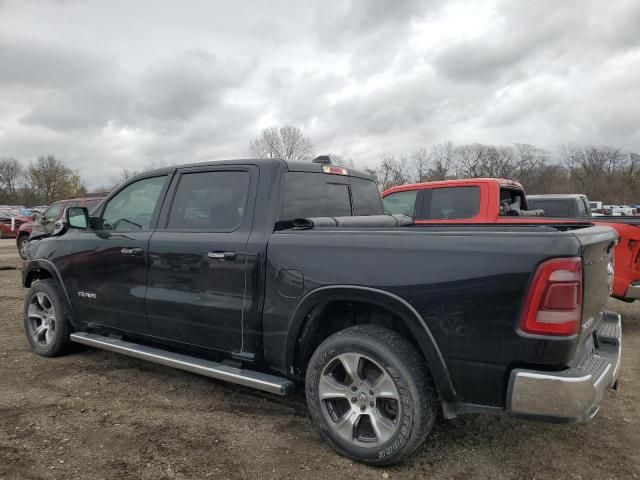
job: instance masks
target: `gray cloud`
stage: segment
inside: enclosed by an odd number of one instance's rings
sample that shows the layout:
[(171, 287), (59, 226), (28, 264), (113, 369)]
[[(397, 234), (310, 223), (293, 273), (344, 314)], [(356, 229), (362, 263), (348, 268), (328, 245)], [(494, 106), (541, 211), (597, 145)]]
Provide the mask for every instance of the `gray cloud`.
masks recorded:
[(222, 97), (227, 89), (242, 86), (248, 71), (228, 61), (222, 62), (209, 52), (202, 50), (189, 50), (178, 54), (158, 65), (151, 65), (138, 81), (139, 99), (135, 106), (136, 110), (154, 119), (184, 121), (191, 118), (213, 104), (218, 105), (223, 101)]
[(29, 41), (28, 39), (11, 39), (0, 37), (0, 63), (3, 67), (0, 71), (0, 85), (7, 86), (21, 86), (39, 88), (61, 88), (73, 83), (88, 81), (96, 76), (104, 65), (103, 61), (81, 51), (57, 49), (50, 44)]
[(311, 136), (317, 150), (341, 153), (364, 165), (374, 165), (382, 152), (404, 153), (444, 139), (459, 142), (532, 143), (553, 151), (562, 142), (610, 144), (640, 151), (640, 35), (640, 2), (631, 0), (603, 3), (597, 0), (538, 1), (460, 0), (317, 2), (312, 8), (294, 1), (252, 2), (213, 7), (207, 0), (193, 0), (187, 8), (175, 0), (102, 3), (98, 0), (50, 2), (0, 2), (0, 156), (15, 156), (27, 162), (43, 154), (53, 153), (82, 171), (92, 185), (102, 184), (124, 167), (136, 168), (153, 163), (182, 162), (246, 155), (248, 143), (265, 126), (295, 123)]
[(367, 0), (352, 0), (341, 2), (322, 2), (317, 6), (315, 26), (320, 48), (328, 48), (349, 56), (352, 74), (362, 76), (371, 75), (395, 61), (397, 57), (402, 55), (411, 31), (412, 22), (435, 14), (443, 3), (441, 0), (381, 0), (372, 2)]
[(615, 53), (640, 46), (640, 36), (632, 33), (640, 23), (640, 5), (636, 2), (619, 3), (615, 5), (605, 4), (597, 0), (573, 0), (558, 2), (551, 0), (542, 0), (534, 2), (514, 1), (503, 1), (495, 25), (479, 38), (462, 40), (442, 49), (434, 55), (433, 64), (439, 72), (451, 80), (471, 82), (485, 82), (534, 75), (542, 71), (553, 71), (563, 73), (584, 62), (593, 62)]
[[(20, 118), (24, 123), (43, 126), (55, 130), (73, 130), (104, 127), (109, 121), (121, 126), (143, 126), (158, 129), (175, 128), (175, 123), (184, 123), (206, 110), (220, 105), (227, 90), (241, 86), (248, 71), (248, 67), (241, 67), (229, 61), (222, 62), (209, 52), (202, 50), (186, 50), (148, 66), (139, 74), (123, 78), (125, 74), (119, 66), (97, 61), (82, 63), (83, 69), (66, 68), (75, 64), (69, 57), (57, 64), (67, 78), (62, 82), (60, 76), (47, 84), (48, 76), (41, 75), (38, 86), (50, 90), (45, 102), (34, 105), (33, 109)], [(25, 55), (26, 65), (36, 64), (39, 58)], [(56, 58), (54, 53), (47, 58)], [(29, 85), (26, 81), (22, 86)], [(60, 53), (57, 58), (62, 59)]]

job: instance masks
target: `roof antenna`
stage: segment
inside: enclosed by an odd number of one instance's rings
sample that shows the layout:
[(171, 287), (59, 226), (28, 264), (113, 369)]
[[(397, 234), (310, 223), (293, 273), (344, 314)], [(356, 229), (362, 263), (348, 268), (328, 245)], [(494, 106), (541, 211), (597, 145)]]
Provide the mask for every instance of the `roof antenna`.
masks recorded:
[(312, 163), (324, 164), (328, 165), (331, 164), (331, 160), (329, 155), (320, 155), (318, 156), (312, 160)]

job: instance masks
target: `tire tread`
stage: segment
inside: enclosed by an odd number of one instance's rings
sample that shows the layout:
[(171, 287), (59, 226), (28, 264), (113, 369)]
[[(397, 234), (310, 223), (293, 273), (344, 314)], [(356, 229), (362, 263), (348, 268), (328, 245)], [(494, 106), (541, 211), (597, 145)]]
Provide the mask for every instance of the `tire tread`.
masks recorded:
[(423, 443), (434, 425), (436, 414), (436, 391), (424, 357), (408, 340), (395, 331), (376, 325), (367, 324), (350, 327), (333, 334), (320, 344), (312, 356), (307, 369), (307, 398), (309, 403), (314, 387), (309, 385), (312, 376), (327, 365), (318, 363), (322, 358), (322, 353), (336, 345), (363, 342), (370, 342), (373, 347), (383, 351), (380, 355), (385, 355), (391, 359), (390, 363), (399, 365), (405, 372), (410, 372), (411, 380), (403, 379), (409, 391), (409, 395), (414, 401), (413, 428), (403, 446), (391, 455), (376, 459), (355, 457), (352, 452), (347, 451), (334, 441), (331, 437), (319, 424), (317, 416), (322, 414), (310, 408), (314, 421), (320, 428), (321, 436), (340, 454), (359, 461), (373, 465), (383, 466), (397, 463), (411, 454)]

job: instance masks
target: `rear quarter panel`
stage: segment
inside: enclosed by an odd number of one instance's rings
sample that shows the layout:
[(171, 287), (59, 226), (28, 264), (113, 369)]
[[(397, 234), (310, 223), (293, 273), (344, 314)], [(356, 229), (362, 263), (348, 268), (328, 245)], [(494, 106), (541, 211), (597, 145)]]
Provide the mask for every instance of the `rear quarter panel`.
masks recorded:
[[(564, 364), (574, 354), (575, 342), (523, 337), (517, 328), (521, 304), (529, 281), (538, 264), (553, 256), (580, 256), (580, 245), (571, 233), (477, 232), (428, 232), (429, 227), (390, 231), (289, 231), (272, 235), (268, 248), (266, 276), (266, 291), (263, 320), (265, 357), (268, 363), (280, 369), (285, 370), (283, 355), (286, 336), (293, 313), (303, 297), (319, 287), (330, 285), (359, 285), (388, 291), (409, 302), (424, 319), (444, 357), (460, 401), (499, 406), (504, 403), (506, 375), (512, 365), (522, 363)], [(305, 279), (297, 295), (283, 295), (282, 269), (300, 271)]]

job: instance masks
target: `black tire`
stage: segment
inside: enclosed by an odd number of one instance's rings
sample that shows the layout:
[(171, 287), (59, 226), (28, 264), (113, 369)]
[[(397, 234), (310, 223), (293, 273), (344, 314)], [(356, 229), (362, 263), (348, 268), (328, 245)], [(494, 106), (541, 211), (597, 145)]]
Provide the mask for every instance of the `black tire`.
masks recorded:
[[(339, 454), (364, 463), (381, 466), (397, 463), (412, 453), (423, 443), (433, 426), (436, 416), (436, 393), (428, 367), (422, 355), (410, 342), (394, 331), (374, 325), (361, 325), (348, 328), (334, 334), (321, 343), (310, 359), (306, 375), (306, 398), (311, 415), (322, 436)], [(395, 388), (396, 400), (376, 389), (382, 378), (391, 379)], [(347, 392), (350, 399), (332, 398), (320, 400), (320, 387), (325, 395), (332, 397), (331, 388), (337, 388), (342, 392)], [(345, 367), (345, 359), (356, 358), (355, 362), (358, 380), (351, 379)], [(392, 406), (395, 401), (396, 417), (390, 416), (380, 410)], [(383, 373), (372, 381), (367, 376), (379, 370)], [(387, 436), (380, 434), (381, 416)], [(353, 428), (344, 421), (347, 416), (351, 419), (349, 423), (354, 423)], [(344, 371), (344, 377), (340, 380), (341, 367)], [(373, 433), (367, 437), (367, 430)], [(373, 426), (374, 419), (378, 427)], [(361, 436), (362, 428), (365, 434)], [(346, 439), (350, 435), (354, 438)]]
[(67, 305), (55, 281), (47, 279), (34, 282), (31, 287), (25, 299), (24, 308), (24, 327), (27, 338), (32, 349), (36, 354), (46, 357), (53, 357), (62, 355), (71, 351), (72, 343), (69, 336), (73, 330), (70, 321)]
[[(26, 260), (26, 246), (28, 243), (29, 239), (29, 235), (27, 234), (20, 234), (17, 239), (16, 242), (17, 247), (19, 255), (23, 260)], [(23, 242), (25, 242), (24, 246), (23, 247)]]

